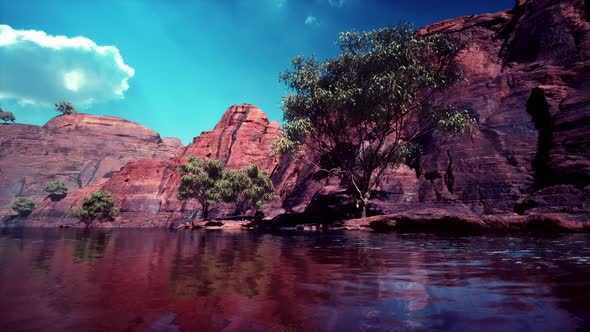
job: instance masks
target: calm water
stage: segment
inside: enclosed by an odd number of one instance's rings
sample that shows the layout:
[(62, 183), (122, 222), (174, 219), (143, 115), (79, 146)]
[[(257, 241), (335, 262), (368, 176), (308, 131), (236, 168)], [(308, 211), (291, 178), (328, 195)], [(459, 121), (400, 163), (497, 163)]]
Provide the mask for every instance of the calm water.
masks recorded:
[(0, 331), (426, 331), (439, 330), (462, 331), (566, 331), (590, 329), (590, 234), (547, 237), (505, 236), (445, 237), (430, 235), (375, 234), (360, 232), (321, 234), (263, 234), (248, 232), (133, 230), (92, 231), (48, 229), (1, 229), (0, 234)]

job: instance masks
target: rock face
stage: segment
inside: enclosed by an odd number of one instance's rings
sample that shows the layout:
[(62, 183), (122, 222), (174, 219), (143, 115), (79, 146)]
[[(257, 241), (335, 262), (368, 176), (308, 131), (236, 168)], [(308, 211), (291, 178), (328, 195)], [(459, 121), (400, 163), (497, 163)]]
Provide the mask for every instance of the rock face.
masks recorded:
[(30, 125), (13, 124), (0, 126), (0, 213), (5, 216), (14, 214), (8, 207), (13, 199), (18, 196), (28, 197), (39, 203), (39, 207), (34, 212), (31, 219), (63, 216), (66, 206), (61, 203), (53, 203), (47, 197), (47, 193), (43, 192), (43, 187), (46, 182), (52, 180), (61, 180), (66, 184), (73, 196), (78, 189), (104, 182), (123, 166), (132, 161), (144, 158), (168, 158), (178, 153), (182, 146), (179, 140), (170, 138), (161, 139), (157, 133), (136, 123), (115, 117), (75, 114), (55, 117), (42, 127)]
[[(438, 209), (453, 209), (457, 205), (471, 217), (483, 218), (487, 215), (509, 215), (543, 213), (590, 214), (590, 122), (590, 27), (587, 4), (583, 1), (530, 0), (518, 2), (514, 9), (494, 14), (477, 15), (448, 20), (425, 27), (418, 32), (421, 36), (436, 33), (450, 34), (463, 33), (471, 36), (473, 43), (459, 56), (468, 80), (456, 86), (449, 101), (458, 107), (472, 111), (478, 121), (475, 131), (468, 135), (444, 137), (431, 136), (413, 168), (401, 167), (386, 174), (379, 192), (375, 193), (369, 209), (372, 214), (388, 214), (414, 210), (426, 204), (436, 204)], [(351, 203), (343, 188), (332, 178), (313, 182), (314, 170), (300, 162), (284, 159), (278, 166), (274, 178), (279, 193), (284, 200), (283, 207), (286, 211), (320, 213), (324, 216), (338, 218), (352, 216), (346, 206)]]
[[(457, 85), (448, 101), (472, 112), (479, 121), (471, 134), (429, 137), (414, 164), (389, 170), (369, 203), (369, 214), (386, 216), (355, 222), (361, 226), (376, 221), (394, 228), (412, 230), (412, 222), (421, 230), (436, 230), (446, 227), (510, 230), (553, 229), (590, 230), (590, 77), (590, 11), (583, 0), (519, 0), (513, 9), (494, 14), (477, 15), (448, 20), (425, 27), (418, 32), (421, 36), (436, 33), (470, 35), (473, 43), (458, 56), (468, 80)], [(1, 126), (0, 185), (0, 207), (5, 208), (15, 195), (30, 196), (39, 201), (45, 197), (40, 188), (48, 179), (60, 179), (76, 190), (59, 202), (44, 201), (28, 220), (53, 225), (63, 222), (64, 210), (79, 204), (84, 196), (100, 188), (111, 192), (122, 212), (115, 226), (165, 226), (194, 219), (200, 207), (193, 202), (182, 204), (175, 198), (180, 179), (174, 170), (189, 155), (220, 160), (233, 169), (254, 163), (271, 173), (277, 197), (266, 210), (267, 217), (282, 214), (285, 220), (296, 219), (298, 213), (311, 222), (353, 218), (356, 212), (346, 191), (335, 177), (319, 178), (314, 169), (304, 161), (287, 157), (277, 160), (272, 155), (272, 141), (281, 133), (277, 122), (269, 123), (266, 115), (252, 105), (243, 104), (230, 107), (213, 130), (204, 132), (183, 149), (177, 141), (161, 138), (154, 132), (122, 119), (79, 115), (58, 117), (43, 127), (16, 125)], [(210, 212), (212, 217), (227, 215), (232, 207), (220, 206)]]
[[(168, 159), (156, 158), (138, 160), (127, 164), (118, 172), (113, 173), (111, 177), (105, 181), (84, 188), (66, 197), (60, 204), (67, 208), (79, 205), (84, 197), (94, 191), (102, 189), (111, 193), (121, 211), (121, 216), (117, 218), (117, 226), (147, 227), (152, 226), (166, 227), (171, 224), (190, 220), (196, 217), (200, 207), (196, 202), (181, 203), (176, 197), (180, 179), (175, 170), (184, 160), (185, 156), (192, 155), (200, 158), (221, 160), (229, 168), (240, 168), (255, 162), (270, 174), (278, 161), (272, 156), (272, 142), (280, 131), (278, 122), (269, 122), (267, 117), (261, 110), (251, 105), (244, 104), (229, 107), (214, 130), (204, 132), (193, 140), (193, 142)], [(211, 217), (229, 214), (232, 210), (231, 206), (220, 205), (210, 211)], [(67, 218), (63, 219), (63, 213), (59, 218), (47, 219), (47, 224), (52, 225), (65, 221), (72, 222)]]

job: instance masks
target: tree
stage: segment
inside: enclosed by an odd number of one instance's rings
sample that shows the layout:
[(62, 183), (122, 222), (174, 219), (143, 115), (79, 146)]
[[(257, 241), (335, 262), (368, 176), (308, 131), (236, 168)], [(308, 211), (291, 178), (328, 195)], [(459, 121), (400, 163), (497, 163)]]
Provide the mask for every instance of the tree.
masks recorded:
[(4, 123), (11, 122), (15, 122), (15, 117), (13, 113), (12, 112), (4, 111), (1, 107), (0, 110), (0, 120), (4, 121)]
[(69, 102), (65, 101), (62, 101), (55, 104), (56, 111), (61, 113), (65, 115), (77, 113), (77, 111), (73, 105)]
[(236, 204), (236, 215), (252, 207), (259, 209), (266, 203), (272, 199), (274, 190), (271, 180), (265, 171), (261, 171), (257, 165), (253, 164), (239, 170), (225, 169), (222, 162), (215, 160), (204, 160), (188, 155), (186, 163), (180, 166), (177, 170), (181, 176), (181, 181), (178, 191), (178, 199), (183, 201), (195, 199), (200, 203), (203, 213), (203, 219), (207, 219), (210, 207), (222, 201)]
[(261, 171), (255, 163), (238, 170), (227, 170), (220, 184), (221, 192), (221, 197), (224, 202), (237, 204), (235, 214), (240, 214), (251, 208), (262, 209), (265, 203), (269, 202), (273, 198), (274, 188), (271, 180), (266, 171)]
[(45, 184), (44, 189), (45, 192), (49, 193), (51, 200), (56, 201), (63, 199), (67, 194), (68, 193), (68, 189), (64, 182), (57, 180), (55, 181), (50, 181)]
[(221, 200), (220, 187), (220, 183), (224, 175), (224, 165), (220, 161), (214, 160), (204, 160), (188, 155), (187, 160), (188, 162), (180, 166), (177, 171), (181, 176), (181, 182), (178, 191), (177, 198), (182, 201), (195, 199), (200, 203), (203, 213), (203, 219), (207, 219), (210, 206), (214, 205)]
[(33, 210), (37, 207), (37, 204), (33, 201), (25, 197), (20, 197), (13, 201), (10, 207), (21, 216), (25, 217), (31, 214)]
[(83, 222), (88, 227), (96, 220), (101, 222), (114, 221), (114, 218), (120, 213), (119, 209), (115, 206), (115, 202), (108, 192), (101, 190), (91, 194), (83, 199), (83, 203), (81, 208), (75, 208), (68, 211), (67, 215), (77, 218), (81, 222)]
[[(292, 91), (283, 97), (284, 135), (275, 142), (276, 151), (283, 154), (288, 153), (301, 155), (326, 174), (336, 174), (347, 187), (362, 215), (366, 217), (366, 210), (369, 199), (387, 168), (399, 165), (420, 148), (420, 141), (433, 132), (462, 131), (468, 128), (473, 121), (469, 113), (444, 104), (445, 96), (452, 84), (461, 79), (463, 74), (455, 60), (459, 51), (465, 48), (468, 42), (467, 38), (447, 35), (432, 35), (420, 37), (406, 24), (363, 33), (349, 32), (341, 33), (336, 41), (341, 50), (336, 57), (320, 62), (313, 57), (307, 58), (300, 56), (293, 58), (290, 69), (280, 74), (280, 79)], [(307, 156), (300, 152), (307, 151)]]

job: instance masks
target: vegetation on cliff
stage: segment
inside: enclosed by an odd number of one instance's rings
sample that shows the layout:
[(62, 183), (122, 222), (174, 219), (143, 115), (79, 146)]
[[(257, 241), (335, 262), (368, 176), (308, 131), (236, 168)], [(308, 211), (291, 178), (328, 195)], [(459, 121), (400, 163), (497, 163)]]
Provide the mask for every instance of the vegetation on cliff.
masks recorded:
[(72, 209), (67, 212), (68, 215), (76, 218), (88, 227), (96, 220), (101, 222), (114, 221), (114, 218), (119, 214), (119, 210), (115, 205), (113, 198), (105, 191), (101, 190), (91, 194), (91, 195), (84, 198), (81, 208), (76, 208)]
[(251, 165), (239, 170), (225, 169), (222, 162), (215, 160), (205, 160), (192, 156), (188, 156), (187, 161), (176, 170), (182, 176), (177, 196), (179, 200), (186, 201), (195, 198), (201, 206), (203, 219), (207, 219), (211, 207), (220, 202), (236, 203), (236, 213), (240, 213), (251, 207), (260, 208), (273, 197), (274, 188), (267, 173), (259, 169), (257, 165)]
[(24, 197), (20, 197), (13, 201), (10, 207), (21, 216), (25, 217), (31, 214), (33, 210), (37, 207), (37, 204), (33, 201), (28, 198)]
[(55, 103), (55, 107), (56, 111), (65, 115), (77, 113), (77, 111), (73, 105), (69, 102), (65, 101), (61, 101), (57, 103)]
[(470, 126), (473, 120), (468, 112), (444, 103), (444, 94), (452, 84), (463, 77), (462, 71), (455, 61), (456, 56), (468, 43), (467, 38), (445, 35), (432, 35), (425, 37), (417, 37), (415, 31), (406, 24), (364, 33), (348, 32), (341, 33), (336, 41), (341, 50), (337, 57), (320, 62), (316, 58), (299, 56), (292, 59), (291, 69), (281, 73), (280, 78), (292, 92), (283, 98), (284, 127), (285, 135), (278, 139), (275, 146), (278, 153), (298, 153), (303, 145), (312, 156), (304, 156), (319, 169), (328, 174), (335, 174), (346, 184), (360, 211), (361, 216), (365, 216), (369, 198), (379, 185), (382, 176), (388, 167), (394, 167), (403, 162), (420, 148), (419, 142), (427, 135), (436, 131), (462, 131)]
[(13, 113), (12, 112), (4, 111), (0, 106), (0, 120), (4, 121), (4, 123), (11, 122), (15, 122), (16, 119)]
[(48, 193), (51, 200), (56, 201), (63, 199), (67, 194), (68, 193), (68, 189), (65, 183), (61, 181), (57, 180), (55, 181), (50, 181), (46, 183), (43, 189), (44, 191)]

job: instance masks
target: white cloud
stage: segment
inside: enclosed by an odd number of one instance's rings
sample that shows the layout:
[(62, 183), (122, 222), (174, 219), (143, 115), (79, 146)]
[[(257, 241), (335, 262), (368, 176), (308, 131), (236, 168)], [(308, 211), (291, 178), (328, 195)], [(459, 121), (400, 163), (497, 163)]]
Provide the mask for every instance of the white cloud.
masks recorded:
[(350, 3), (350, 0), (328, 0), (329, 5), (333, 7), (340, 8), (342, 8), (346, 5)]
[(275, 0), (275, 4), (277, 8), (283, 8), (285, 5), (287, 0)]
[(15, 30), (7, 25), (0, 25), (0, 99), (16, 99), (20, 105), (33, 104), (49, 104), (62, 100), (70, 101), (75, 105), (83, 105), (101, 101), (122, 98), (124, 93), (128, 88), (128, 79), (134, 75), (134, 69), (124, 63), (118, 49), (113, 46), (99, 46), (90, 39), (82, 37), (51, 36), (42, 31), (28, 30)]
[(318, 25), (319, 23), (316, 17), (310, 15), (309, 17), (308, 15), (305, 21), (305, 24), (308, 25)]

